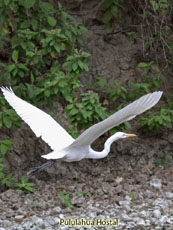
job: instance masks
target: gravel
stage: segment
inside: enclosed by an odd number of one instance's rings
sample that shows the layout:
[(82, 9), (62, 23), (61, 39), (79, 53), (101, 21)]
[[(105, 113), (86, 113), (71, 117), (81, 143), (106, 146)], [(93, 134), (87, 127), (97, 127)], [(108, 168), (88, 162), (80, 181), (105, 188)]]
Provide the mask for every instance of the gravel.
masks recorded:
[[(107, 177), (103, 175), (95, 177), (89, 176), (88, 177), (82, 176), (76, 181), (71, 180), (63, 181), (44, 181), (34, 178), (36, 185), (34, 194), (25, 194), (19, 190), (8, 190), (0, 194), (0, 230), (28, 230), (26, 229), (39, 230), (68, 229), (68, 226), (60, 226), (61, 219), (70, 220), (82, 219), (87, 220), (97, 220), (102, 219), (102, 221), (119, 219), (119, 224), (115, 229), (173, 229), (173, 197), (172, 174), (169, 173), (169, 177), (165, 177), (169, 171), (154, 172), (155, 176), (145, 175), (138, 171), (131, 174), (126, 172), (121, 177), (112, 175), (112, 180), (107, 181)], [(105, 229), (105, 226), (74, 226), (70, 229)], [(65, 195), (69, 194), (69, 200), (65, 206), (65, 199), (62, 198), (62, 193)], [(113, 229), (113, 226), (107, 226), (106, 229)], [(137, 177), (133, 176), (136, 172)], [(143, 180), (138, 179), (143, 177)]]

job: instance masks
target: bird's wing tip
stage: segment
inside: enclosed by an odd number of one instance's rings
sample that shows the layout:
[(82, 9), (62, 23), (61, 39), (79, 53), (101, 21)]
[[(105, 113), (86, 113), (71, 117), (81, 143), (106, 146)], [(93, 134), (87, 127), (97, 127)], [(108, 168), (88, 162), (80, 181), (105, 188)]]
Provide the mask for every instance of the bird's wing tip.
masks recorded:
[(163, 93), (163, 91), (157, 91), (150, 94), (151, 95), (156, 96), (160, 99)]
[(13, 93), (13, 91), (10, 85), (9, 87), (5, 86), (7, 87), (4, 86), (1, 86), (0, 88), (3, 93), (7, 92), (12, 93)]
[(157, 94), (161, 97), (163, 93), (163, 91), (158, 91)]

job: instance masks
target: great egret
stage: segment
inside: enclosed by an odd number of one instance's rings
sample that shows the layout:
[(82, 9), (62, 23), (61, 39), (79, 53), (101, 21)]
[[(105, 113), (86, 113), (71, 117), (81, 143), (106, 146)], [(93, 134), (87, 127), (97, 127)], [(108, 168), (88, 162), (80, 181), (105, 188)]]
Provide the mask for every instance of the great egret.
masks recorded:
[(30, 177), (41, 171), (54, 163), (56, 159), (61, 159), (67, 162), (79, 161), (85, 158), (99, 159), (106, 157), (109, 153), (111, 144), (115, 141), (120, 139), (137, 136), (134, 134), (127, 134), (122, 132), (118, 132), (113, 135), (106, 140), (103, 151), (99, 152), (93, 150), (90, 145), (100, 136), (107, 131), (120, 124), (124, 122), (132, 119), (154, 106), (160, 100), (162, 93), (161, 91), (148, 94), (140, 98), (112, 115), (106, 119), (92, 126), (85, 131), (76, 139), (69, 135), (66, 130), (61, 127), (52, 117), (41, 110), (32, 105), (16, 96), (11, 88), (5, 87), (0, 87), (3, 93), (5, 98), (8, 102), (14, 109), (19, 116), (28, 124), (37, 137), (41, 137), (51, 148), (53, 151), (46, 155), (41, 156), (49, 161), (40, 166), (36, 167), (28, 173), (29, 178)]

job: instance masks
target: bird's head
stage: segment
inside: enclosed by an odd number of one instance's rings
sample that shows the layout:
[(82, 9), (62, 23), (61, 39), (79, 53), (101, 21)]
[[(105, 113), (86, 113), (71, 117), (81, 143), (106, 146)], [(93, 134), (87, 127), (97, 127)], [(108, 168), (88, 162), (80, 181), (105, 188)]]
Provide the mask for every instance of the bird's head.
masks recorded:
[(110, 148), (110, 145), (115, 141), (119, 139), (122, 139), (130, 137), (136, 137), (136, 135), (134, 134), (129, 134), (122, 132), (118, 132), (116, 133), (110, 137), (109, 137), (105, 143), (105, 145), (104, 145), (106, 150), (109, 152)]
[(116, 140), (121, 139), (132, 137), (136, 137), (136, 135), (134, 134), (129, 134), (122, 132), (118, 132), (116, 133), (111, 137), (114, 137)]

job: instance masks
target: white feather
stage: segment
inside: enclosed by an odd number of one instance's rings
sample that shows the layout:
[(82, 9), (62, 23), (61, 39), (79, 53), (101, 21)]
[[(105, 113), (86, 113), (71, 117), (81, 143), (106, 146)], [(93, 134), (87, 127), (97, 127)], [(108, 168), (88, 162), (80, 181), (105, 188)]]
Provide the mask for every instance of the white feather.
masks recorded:
[(126, 121), (130, 120), (134, 118), (138, 115), (146, 111), (155, 105), (160, 99), (162, 95), (162, 92), (158, 91), (160, 92), (156, 92), (145, 95), (132, 103), (123, 108), (106, 119), (92, 126), (85, 131), (73, 142), (71, 146), (76, 147), (74, 146), (89, 145), (92, 143), (100, 136), (109, 130), (117, 126)]
[(28, 124), (37, 137), (41, 137), (52, 149), (57, 151), (57, 152), (66, 147), (70, 145), (74, 140), (66, 131), (66, 130), (59, 125), (51, 116), (39, 109), (27, 102), (21, 99), (15, 95), (11, 88), (0, 87), (3, 93), (5, 98), (8, 102), (15, 110), (18, 115)]

